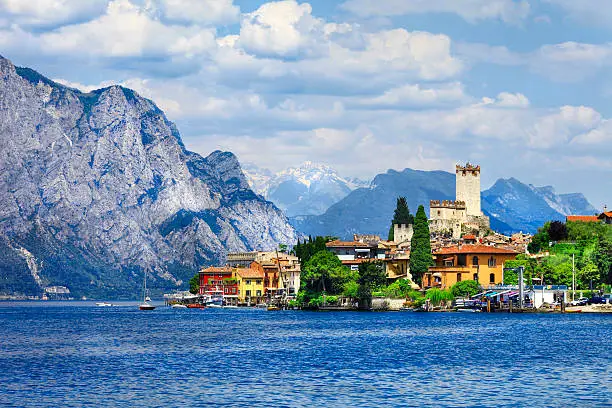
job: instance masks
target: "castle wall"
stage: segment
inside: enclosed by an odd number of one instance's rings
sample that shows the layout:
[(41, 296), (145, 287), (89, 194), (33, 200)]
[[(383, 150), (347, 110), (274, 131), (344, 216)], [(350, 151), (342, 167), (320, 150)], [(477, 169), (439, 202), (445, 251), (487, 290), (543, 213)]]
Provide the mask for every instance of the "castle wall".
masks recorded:
[(393, 242), (400, 244), (406, 242), (410, 242), (412, 238), (413, 234), (413, 225), (411, 224), (406, 225), (402, 224), (403, 225), (394, 224), (394, 238)]
[(480, 172), (480, 166), (473, 166), (468, 163), (466, 166), (456, 166), (456, 197), (457, 201), (463, 201), (466, 205), (467, 215), (472, 216), (482, 216), (481, 205)]

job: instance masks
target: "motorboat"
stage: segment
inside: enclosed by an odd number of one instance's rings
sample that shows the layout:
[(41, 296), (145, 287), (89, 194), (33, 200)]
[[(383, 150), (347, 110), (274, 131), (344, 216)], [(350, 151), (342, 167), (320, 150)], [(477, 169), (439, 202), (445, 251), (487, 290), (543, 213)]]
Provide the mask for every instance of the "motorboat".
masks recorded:
[(177, 304), (179, 303), (171, 305), (171, 308), (176, 309), (187, 309), (187, 306), (182, 304)]
[(459, 308), (455, 311), (459, 312), (474, 313), (481, 312), (481, 310), (480, 309), (468, 308)]
[(111, 303), (107, 302), (96, 302), (96, 306), (101, 307), (109, 307), (114, 306)]

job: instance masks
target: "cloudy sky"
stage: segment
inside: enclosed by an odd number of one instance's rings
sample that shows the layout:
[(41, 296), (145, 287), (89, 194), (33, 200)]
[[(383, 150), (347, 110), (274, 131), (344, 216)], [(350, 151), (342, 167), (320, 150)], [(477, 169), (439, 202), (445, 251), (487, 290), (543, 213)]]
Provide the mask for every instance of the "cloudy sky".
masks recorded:
[(0, 53), (20, 66), (29, 66), (58, 81), (86, 91), (118, 82), (155, 101), (178, 126), (188, 148), (205, 155), (216, 149), (231, 150), (242, 160), (276, 171), (309, 160), (329, 164), (345, 176), (369, 178), (390, 168), (440, 169), (452, 171), (456, 162), (469, 161), (483, 165), (483, 189), (500, 177), (512, 177), (537, 185), (554, 185), (558, 192), (584, 192), (595, 207), (612, 206), (612, 9), (610, 0), (326, 0), (265, 2), (254, 0), (0, 0)]

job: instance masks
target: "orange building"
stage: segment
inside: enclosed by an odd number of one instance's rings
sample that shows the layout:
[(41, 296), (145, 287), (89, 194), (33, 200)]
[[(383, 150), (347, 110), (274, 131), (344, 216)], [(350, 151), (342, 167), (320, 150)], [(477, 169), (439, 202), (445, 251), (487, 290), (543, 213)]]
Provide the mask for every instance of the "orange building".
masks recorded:
[(512, 250), (491, 246), (475, 244), (467, 244), (444, 247), (434, 253), (435, 266), (429, 268), (428, 272), (423, 277), (423, 288), (437, 287), (443, 289), (449, 288), (459, 281), (468, 280), (475, 280), (483, 287), (503, 283), (503, 268), (506, 261), (515, 259), (518, 253)]

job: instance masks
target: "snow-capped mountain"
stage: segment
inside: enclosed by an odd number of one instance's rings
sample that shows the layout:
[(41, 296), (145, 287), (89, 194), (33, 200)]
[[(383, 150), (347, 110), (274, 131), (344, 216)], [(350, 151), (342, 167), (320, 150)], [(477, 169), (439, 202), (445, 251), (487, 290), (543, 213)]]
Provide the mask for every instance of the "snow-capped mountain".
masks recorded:
[(328, 166), (307, 161), (298, 167), (293, 167), (274, 174), (268, 170), (259, 168), (251, 164), (245, 165), (243, 169), (251, 187), (254, 191), (271, 201), (284, 211), (289, 216), (316, 215), (324, 213), (330, 206), (344, 198), (354, 189), (367, 186), (367, 182), (354, 178), (342, 178), (335, 170)]

